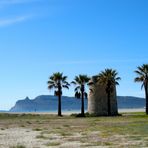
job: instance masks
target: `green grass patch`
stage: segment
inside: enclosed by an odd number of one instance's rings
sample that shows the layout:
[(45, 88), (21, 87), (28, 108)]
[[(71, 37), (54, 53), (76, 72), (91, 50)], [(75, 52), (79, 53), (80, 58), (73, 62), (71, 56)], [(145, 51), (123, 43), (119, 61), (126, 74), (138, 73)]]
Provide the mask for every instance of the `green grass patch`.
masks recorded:
[(48, 146), (59, 146), (60, 144), (60, 142), (48, 142), (48, 143), (44, 145)]
[(72, 136), (73, 134), (66, 131), (62, 131), (58, 133), (62, 136)]
[(36, 128), (32, 130), (36, 131), (42, 131), (44, 129), (38, 128)]
[(15, 146), (10, 146), (10, 148), (26, 148), (26, 147), (22, 145), (19, 145)]
[(48, 138), (43, 135), (39, 135), (37, 136), (36, 137), (36, 138), (41, 139), (46, 139)]

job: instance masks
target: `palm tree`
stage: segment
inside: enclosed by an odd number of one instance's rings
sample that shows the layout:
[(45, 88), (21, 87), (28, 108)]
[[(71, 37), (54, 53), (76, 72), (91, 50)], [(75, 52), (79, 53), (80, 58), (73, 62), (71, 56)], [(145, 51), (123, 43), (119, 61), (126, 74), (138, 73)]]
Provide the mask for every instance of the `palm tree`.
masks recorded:
[(78, 91), (76, 91), (75, 94), (75, 98), (80, 99), (81, 97), (81, 93)]
[(48, 88), (49, 90), (54, 89), (55, 89), (55, 95), (58, 96), (58, 116), (62, 116), (61, 111), (61, 100), (62, 92), (62, 88), (66, 88), (69, 89), (69, 85), (71, 85), (65, 80), (67, 80), (67, 76), (63, 76), (63, 73), (58, 72), (56, 73), (52, 73), (54, 74), (49, 77), (49, 81), (47, 82), (48, 84)]
[(75, 85), (76, 85), (75, 91), (76, 95), (78, 93), (80, 93), (81, 99), (81, 116), (85, 117), (83, 116), (85, 116), (84, 111), (84, 97), (86, 92), (85, 91), (85, 85), (89, 82), (90, 78), (86, 75), (79, 75), (75, 77), (74, 81), (70, 82)]
[(109, 117), (111, 114), (111, 108), (110, 101), (111, 93), (113, 92), (115, 85), (119, 85), (118, 81), (122, 78), (116, 76), (118, 75), (118, 74), (116, 70), (110, 69), (106, 69), (100, 73), (97, 78), (97, 80), (101, 85), (105, 86), (105, 90), (107, 95), (107, 99), (108, 113)]
[(148, 64), (144, 64), (141, 66), (137, 67), (137, 70), (135, 72), (138, 76), (134, 79), (136, 83), (137, 82), (142, 82), (141, 90), (144, 86), (146, 101), (146, 114), (148, 114)]

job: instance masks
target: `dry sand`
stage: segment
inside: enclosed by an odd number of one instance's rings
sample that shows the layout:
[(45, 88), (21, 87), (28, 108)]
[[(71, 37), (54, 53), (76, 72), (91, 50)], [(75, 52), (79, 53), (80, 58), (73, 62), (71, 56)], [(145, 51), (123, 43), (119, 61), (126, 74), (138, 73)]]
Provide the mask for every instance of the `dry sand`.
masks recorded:
[(121, 113), (126, 112), (124, 113), (129, 112), (145, 112), (145, 109), (143, 108), (136, 108), (138, 109), (132, 108), (134, 109), (120, 109), (118, 110), (120, 114)]
[[(121, 113), (136, 112), (145, 112), (145, 109), (143, 108), (132, 108), (128, 109), (118, 109), (118, 112)], [(5, 113), (16, 114), (51, 114), (55, 115), (58, 113), (54, 111), (55, 112), (49, 111), (51, 112), (7, 112)], [(62, 111), (62, 114), (65, 115), (77, 114), (81, 112), (79, 111)]]
[(35, 137), (40, 133), (37, 131), (32, 131), (31, 129), (21, 128), (11, 128), (9, 129), (1, 130), (0, 133), (0, 148), (7, 148), (16, 147), (20, 145), (21, 146), (25, 146), (27, 148), (45, 148), (44, 144), (43, 143), (44, 141), (39, 140)]
[[(57, 134), (48, 134), (48, 138), (37, 138), (41, 136), (41, 132), (39, 131), (34, 131), (30, 129), (24, 128), (8, 128), (10, 129), (0, 130), (0, 148), (17, 148), (23, 146), (25, 147), (23, 148), (53, 148), (70, 148), (68, 147), (74, 148), (78, 148), (84, 145), (83, 143), (80, 143), (80, 141), (71, 140), (67, 140), (69, 139), (69, 137), (65, 138), (64, 137)], [(70, 137), (70, 138), (75, 139), (79, 139), (81, 138), (81, 134), (78, 133)], [(86, 144), (88, 143), (84, 143)], [(59, 145), (61, 146), (58, 146)]]

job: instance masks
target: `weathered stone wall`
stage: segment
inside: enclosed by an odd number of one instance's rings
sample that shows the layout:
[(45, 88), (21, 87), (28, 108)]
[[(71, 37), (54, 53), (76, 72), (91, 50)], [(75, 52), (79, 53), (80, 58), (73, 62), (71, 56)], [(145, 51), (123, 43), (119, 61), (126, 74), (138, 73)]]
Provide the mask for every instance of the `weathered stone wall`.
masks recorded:
[[(94, 84), (90, 86), (90, 91), (88, 97), (88, 112), (91, 114), (95, 114), (99, 116), (104, 116), (108, 115), (108, 110), (107, 99), (107, 95), (105, 89), (106, 88), (100, 85), (101, 84), (96, 83), (95, 77), (93, 77), (91, 81), (94, 83)], [(114, 89), (111, 95), (110, 101), (111, 105), (110, 104), (111, 108), (111, 115), (117, 115), (118, 113), (117, 104), (116, 91), (116, 87), (114, 87)]]

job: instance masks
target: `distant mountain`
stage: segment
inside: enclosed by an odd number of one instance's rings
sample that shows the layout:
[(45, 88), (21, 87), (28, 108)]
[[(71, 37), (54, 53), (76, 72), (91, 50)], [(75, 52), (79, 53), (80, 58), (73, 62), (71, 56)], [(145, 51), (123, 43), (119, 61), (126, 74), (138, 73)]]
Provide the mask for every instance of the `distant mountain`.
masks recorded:
[[(35, 111), (56, 111), (57, 109), (58, 100), (56, 96), (44, 95), (40, 95), (42, 96), (39, 96), (32, 100), (27, 97), (23, 100), (18, 100), (15, 105), (15, 106), (10, 109), (11, 112), (22, 112), (26, 111), (30, 112)], [(79, 110), (80, 108), (81, 103), (80, 101), (82, 100), (78, 99), (74, 98), (75, 97), (70, 97), (62, 96), (62, 110), (67, 110), (65, 111), (72, 110)], [(85, 109), (86, 107), (86, 102), (85, 100)]]
[[(45, 95), (41, 95), (32, 100), (27, 97), (23, 100), (18, 100), (15, 105), (15, 106), (10, 109), (11, 112), (26, 112), (43, 111), (55, 111), (57, 110), (57, 106), (58, 100), (56, 96)], [(145, 99), (143, 98), (134, 97), (126, 96), (118, 96), (117, 99), (118, 104), (118, 108), (144, 108), (145, 104)], [(72, 97), (63, 96), (62, 99), (62, 110), (65, 111), (76, 110), (80, 110), (81, 104), (81, 100), (76, 98)], [(85, 98), (85, 109), (87, 109), (87, 101)]]
[(6, 110), (0, 110), (0, 113), (7, 112)]
[(132, 108), (144, 108), (145, 106), (145, 99), (143, 98), (128, 96), (118, 96), (117, 99), (118, 104), (118, 108), (122, 109), (120, 108), (127, 108), (125, 109), (129, 108), (131, 109)]

